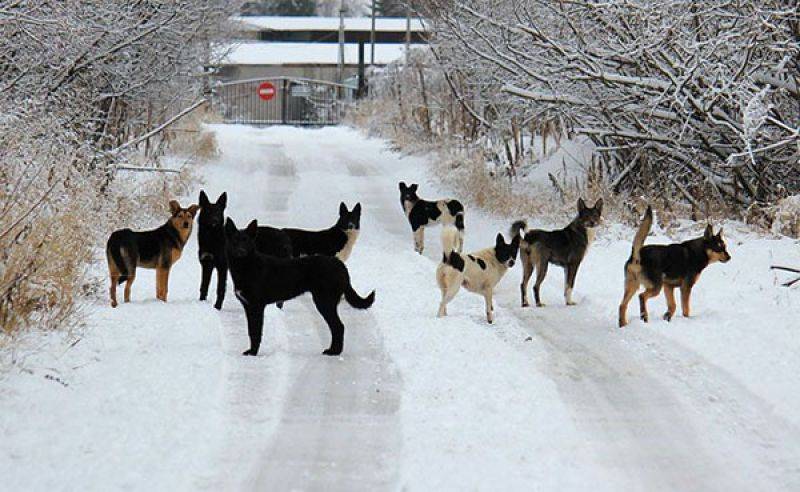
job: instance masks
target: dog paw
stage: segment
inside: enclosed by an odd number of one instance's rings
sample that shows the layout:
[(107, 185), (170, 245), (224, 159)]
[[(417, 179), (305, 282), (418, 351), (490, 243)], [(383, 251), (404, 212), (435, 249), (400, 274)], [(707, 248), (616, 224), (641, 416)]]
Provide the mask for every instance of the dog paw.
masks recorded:
[(665, 312), (663, 316), (663, 320), (670, 322), (673, 316), (672, 313), (668, 312)]
[(257, 350), (249, 349), (242, 353), (242, 355), (249, 356), (256, 356), (258, 352)]
[(323, 355), (332, 356), (337, 356), (341, 354), (342, 350), (341, 348), (336, 349), (332, 347), (327, 349), (322, 352)]
[(214, 308), (217, 310), (221, 310), (222, 308), (222, 304), (221, 302), (217, 302), (214, 304)]
[(620, 328), (622, 328), (626, 326), (627, 324), (627, 320), (623, 319), (620, 319), (618, 322), (619, 329)]
[(546, 305), (546, 304), (539, 302), (537, 302), (536, 305), (538, 307), (545, 307)]
[(523, 301), (521, 305), (523, 308), (531, 306), (530, 305), (530, 303), (526, 301)]
[(207, 295), (205, 294), (200, 294), (199, 300), (202, 301), (206, 301), (207, 299)]
[(649, 321), (649, 317), (648, 314), (644, 313), (642, 313), (641, 315), (640, 313), (640, 318), (643, 322), (647, 323)]
[(276, 306), (278, 309), (283, 309), (284, 303), (282, 302), (278, 302), (277, 301)]
[(578, 304), (574, 301), (567, 301), (566, 304), (568, 306), (574, 306)]

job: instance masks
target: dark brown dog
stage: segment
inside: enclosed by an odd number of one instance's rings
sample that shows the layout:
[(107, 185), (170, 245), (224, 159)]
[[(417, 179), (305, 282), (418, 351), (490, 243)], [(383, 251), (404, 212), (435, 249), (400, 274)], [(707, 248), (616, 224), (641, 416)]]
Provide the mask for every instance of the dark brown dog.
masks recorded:
[(528, 230), (525, 221), (516, 221), (511, 228), (511, 238), (521, 235), (520, 256), (523, 266), (523, 278), (520, 286), (522, 307), (530, 306), (527, 290), (528, 283), (535, 269), (537, 278), (533, 287), (536, 305), (541, 307), (540, 288), (546, 276), (549, 264), (560, 266), (564, 269), (565, 275), (564, 297), (567, 305), (574, 305), (572, 294), (579, 266), (584, 258), (595, 236), (595, 229), (602, 220), (603, 199), (599, 199), (593, 207), (588, 207), (582, 198), (577, 202), (578, 216), (565, 228), (553, 231)]
[(169, 202), (171, 215), (168, 221), (157, 229), (145, 231), (133, 231), (127, 228), (113, 232), (107, 242), (106, 253), (111, 280), (110, 295), (112, 308), (117, 306), (116, 291), (118, 285), (126, 282), (124, 293), (124, 302), (130, 302), (130, 288), (135, 279), (137, 267), (156, 269), (156, 297), (160, 300), (167, 302), (169, 272), (173, 264), (177, 262), (190, 235), (198, 205), (182, 208), (177, 201), (173, 200)]
[(722, 229), (715, 235), (709, 223), (702, 237), (683, 242), (666, 245), (642, 246), (653, 222), (652, 208), (648, 206), (647, 210), (634, 239), (631, 256), (625, 264), (625, 289), (623, 298), (619, 308), (619, 327), (627, 325), (626, 311), (629, 302), (641, 284), (647, 289), (639, 295), (641, 320), (647, 322), (649, 318), (646, 305), (648, 298), (658, 296), (663, 286), (668, 308), (663, 318), (670, 322), (676, 310), (674, 291), (675, 287), (680, 287), (683, 316), (690, 317), (690, 300), (692, 289), (704, 269), (710, 264), (718, 261), (724, 263), (730, 260), (731, 256), (727, 251)]

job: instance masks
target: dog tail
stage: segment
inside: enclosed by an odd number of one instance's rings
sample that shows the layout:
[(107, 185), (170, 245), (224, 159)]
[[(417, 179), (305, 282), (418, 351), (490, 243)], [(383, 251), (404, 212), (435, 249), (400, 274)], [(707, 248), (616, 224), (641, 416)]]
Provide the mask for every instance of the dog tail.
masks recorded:
[(449, 226), (442, 227), (441, 237), (443, 250), (444, 255), (448, 255), (452, 252), (459, 250), (460, 235), (460, 231), (457, 227)]
[(509, 232), (511, 240), (519, 235), (523, 240), (527, 229), (527, 222), (523, 220), (519, 220), (514, 222), (511, 226)]
[(648, 205), (645, 214), (633, 240), (631, 259), (632, 263), (636, 264), (640, 263), (640, 251), (651, 228), (653, 219), (653, 214), (651, 206)]
[(463, 232), (465, 227), (464, 224), (464, 211), (462, 210), (455, 215), (455, 219), (454, 224), (457, 230), (461, 231)]
[(121, 249), (122, 247), (115, 232), (109, 239), (106, 250), (106, 254), (108, 262), (113, 264), (120, 273), (118, 280), (118, 286), (128, 280), (129, 272), (126, 264), (122, 256)]
[(366, 298), (362, 298), (353, 288), (349, 282), (344, 292), (345, 300), (353, 307), (359, 309), (367, 309), (371, 307), (374, 302), (375, 298), (375, 290), (373, 290)]

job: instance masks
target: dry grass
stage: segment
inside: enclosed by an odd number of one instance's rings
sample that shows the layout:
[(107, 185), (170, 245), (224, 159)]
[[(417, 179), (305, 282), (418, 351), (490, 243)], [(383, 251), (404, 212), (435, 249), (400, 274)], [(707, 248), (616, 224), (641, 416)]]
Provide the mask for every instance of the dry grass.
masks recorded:
[[(87, 299), (105, 289), (105, 282), (91, 276), (92, 264), (104, 264), (104, 244), (110, 232), (121, 227), (140, 229), (156, 227), (168, 218), (168, 200), (187, 194), (197, 179), (188, 164), (180, 174), (147, 172), (143, 173), (119, 171), (112, 181), (104, 185), (105, 179), (100, 173), (88, 175), (60, 161), (42, 159), (34, 166), (23, 160), (9, 162), (0, 173), (0, 178), (9, 185), (0, 187), (0, 256), (0, 350), (12, 343), (16, 336), (31, 328), (42, 330), (65, 329), (81, 322), (81, 307)], [(196, 154), (208, 155), (214, 152), (213, 136), (192, 139)]]
[(208, 106), (204, 106), (183, 118), (171, 128), (164, 132), (164, 138), (167, 142), (167, 148), (171, 154), (190, 158), (194, 160), (210, 160), (219, 156), (218, 144), (214, 133), (205, 128), (205, 124), (220, 122), (221, 118), (217, 112), (208, 109)]

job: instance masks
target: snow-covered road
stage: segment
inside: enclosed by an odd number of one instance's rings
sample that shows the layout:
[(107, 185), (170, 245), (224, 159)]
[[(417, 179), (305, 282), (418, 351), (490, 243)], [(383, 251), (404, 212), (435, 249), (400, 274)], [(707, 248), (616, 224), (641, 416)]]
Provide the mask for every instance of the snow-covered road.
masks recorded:
[[(348, 129), (255, 128), (215, 125), (222, 153), (218, 161), (201, 169), (210, 198), (228, 191), (228, 213), (241, 226), (254, 217), (267, 224), (322, 228), (334, 223), (339, 202), (362, 202), (361, 234), (348, 264), (356, 291), (377, 290), (376, 304), (366, 312), (340, 306), (346, 328), (344, 354), (336, 359), (320, 356), (330, 333), (306, 297), (266, 311), (264, 341), (259, 358), (240, 357), (247, 343), (245, 318), (237, 300), (230, 294), (221, 314), (195, 300), (200, 279), (194, 240), (176, 267), (169, 305), (154, 304), (148, 276), (136, 281), (133, 305), (96, 308), (85, 346), (58, 357), (59, 377), (72, 384), (64, 388), (40, 377), (53, 360), (32, 356), (29, 372), (0, 382), (1, 425), (0, 475), (25, 488), (155, 488), (267, 490), (800, 490), (800, 339), (792, 322), (800, 308), (798, 290), (780, 289), (767, 269), (770, 262), (800, 264), (800, 250), (795, 241), (766, 239), (728, 229), (732, 263), (710, 267), (695, 290), (693, 318), (660, 322), (663, 299), (651, 301), (651, 325), (635, 321), (623, 331), (616, 328), (616, 309), (622, 289), (622, 267), (630, 249), (631, 230), (611, 224), (600, 233), (578, 275), (575, 307), (562, 306), (560, 271), (552, 271), (543, 287), (544, 309), (518, 307), (520, 268), (512, 269), (498, 286), (494, 326), (485, 324), (482, 298), (463, 292), (450, 304), (448, 319), (435, 318), (439, 296), (433, 272), (440, 253), (438, 229), (429, 230), (425, 256), (416, 255), (399, 201), (397, 181), (419, 182), (422, 197), (459, 196), (434, 184), (424, 158), (399, 156), (384, 144)], [(490, 245), (497, 231), (507, 231), (508, 221), (467, 207), (467, 251)], [(88, 457), (112, 454), (115, 460), (93, 471), (77, 471)], [(107, 357), (102, 340), (114, 331), (113, 357)], [(98, 397), (98, 380), (111, 387), (113, 396)], [(105, 440), (86, 426), (95, 425), (113, 436)], [(47, 433), (62, 437), (41, 450)], [(130, 418), (138, 433), (119, 432)], [(19, 425), (13, 418), (29, 413), (29, 425)], [(137, 419), (137, 405), (146, 405), (145, 419)]]

